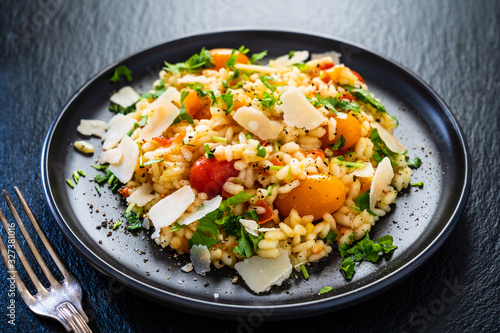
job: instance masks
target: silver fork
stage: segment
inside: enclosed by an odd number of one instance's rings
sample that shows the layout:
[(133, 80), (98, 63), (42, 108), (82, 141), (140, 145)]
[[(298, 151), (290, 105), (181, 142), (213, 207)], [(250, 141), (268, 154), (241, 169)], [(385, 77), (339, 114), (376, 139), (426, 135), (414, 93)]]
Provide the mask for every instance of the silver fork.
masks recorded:
[[(47, 290), (41, 283), (28, 262), (22, 250), (18, 245), (13, 231), (6, 219), (2, 211), (0, 209), (0, 219), (9, 237), (8, 250), (0, 237), (0, 251), (8, 273), (15, 281), (16, 287), (27, 306), (36, 314), (55, 319), (62, 323), (67, 331), (82, 332), (92, 332), (87, 324), (88, 320), (81, 306), (82, 292), (79, 283), (66, 269), (37, 222), (18, 188), (14, 187), (15, 192), (25, 212), (53, 260), (64, 278), (62, 282), (57, 281), (47, 266), (26, 229), (19, 215), (5, 190), (3, 190), (3, 194), (15, 220), (39, 265), (51, 285)], [(37, 291), (37, 295), (31, 295), (17, 272), (15, 265), (15, 255), (12, 247), (14, 248), (30, 279)]]

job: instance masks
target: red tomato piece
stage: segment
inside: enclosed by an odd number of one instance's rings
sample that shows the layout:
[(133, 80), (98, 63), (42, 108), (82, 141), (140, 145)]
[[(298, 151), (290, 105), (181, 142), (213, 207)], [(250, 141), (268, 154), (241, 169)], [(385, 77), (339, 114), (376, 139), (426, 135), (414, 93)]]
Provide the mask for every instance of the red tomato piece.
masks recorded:
[(229, 162), (225, 161), (218, 161), (214, 158), (207, 159), (205, 155), (202, 155), (193, 165), (190, 170), (189, 177), (192, 187), (196, 189), (199, 192), (204, 192), (211, 196), (215, 196), (221, 194), (223, 185), (229, 177), (236, 177), (240, 172), (234, 168), (234, 161)]
[(265, 208), (266, 212), (263, 214), (259, 215), (259, 219), (258, 224), (262, 224), (274, 219), (275, 214), (274, 213), (274, 212), (264, 200), (260, 199), (256, 202), (256, 204), (254, 205), (259, 206)]

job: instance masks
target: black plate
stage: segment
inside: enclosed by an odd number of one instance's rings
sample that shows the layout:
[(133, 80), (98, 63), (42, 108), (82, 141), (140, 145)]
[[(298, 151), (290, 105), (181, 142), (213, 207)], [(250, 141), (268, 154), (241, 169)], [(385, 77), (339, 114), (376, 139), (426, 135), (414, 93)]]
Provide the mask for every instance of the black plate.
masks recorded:
[[(47, 134), (42, 154), (41, 164), (45, 197), (62, 233), (78, 252), (97, 269), (143, 295), (198, 314), (223, 315), (246, 315), (251, 312), (260, 311), (268, 318), (301, 317), (339, 309), (371, 297), (398, 282), (416, 269), (436, 251), (450, 233), (465, 206), (471, 182), (470, 158), (465, 140), (456, 121), (443, 101), (420, 79), (391, 60), (355, 45), (326, 37), (286, 31), (245, 30), (209, 33), (180, 39), (157, 46), (127, 58), (106, 69), (78, 90), (57, 116)], [(335, 254), (309, 267), (310, 279), (289, 279), (280, 287), (273, 287), (271, 292), (259, 296), (253, 295), (241, 280), (236, 284), (230, 283), (236, 271), (230, 269), (212, 270), (205, 278), (192, 273), (183, 273), (177, 263), (185, 263), (187, 258), (173, 258), (172, 253), (158, 248), (144, 231), (138, 235), (125, 234), (121, 228), (106, 236), (107, 230), (95, 228), (103, 221), (112, 218), (116, 221), (123, 210), (118, 198), (106, 189), (100, 198), (96, 196), (92, 178), (98, 172), (90, 167), (100, 152), (100, 147), (92, 158), (86, 157), (72, 148), (72, 143), (81, 138), (76, 131), (80, 119), (110, 119), (113, 114), (107, 110), (111, 93), (125, 83), (111, 84), (109, 80), (115, 67), (125, 63), (132, 71), (134, 79), (131, 85), (138, 91), (146, 91), (157, 77), (165, 59), (172, 63), (183, 61), (203, 47), (210, 49), (220, 47), (238, 48), (242, 43), (253, 52), (268, 50), (270, 58), (285, 54), (290, 50), (308, 50), (313, 53), (333, 50), (343, 54), (343, 62), (364, 77), (370, 89), (383, 103), (390, 113), (398, 117), (400, 124), (395, 133), (408, 149), (410, 155), (422, 157), (424, 164), (414, 172), (413, 182), (425, 182), (423, 189), (412, 188), (404, 192), (388, 215), (380, 220), (372, 230), (371, 236), (375, 238), (390, 232), (398, 248), (389, 261), (385, 259), (378, 264), (362, 263), (357, 269), (352, 282), (346, 282), (338, 269), (340, 258)], [(88, 173), (73, 190), (65, 182), (77, 168)], [(319, 290), (326, 285), (333, 287), (333, 291), (319, 296)], [(99, 147), (99, 139), (91, 137), (90, 142)]]

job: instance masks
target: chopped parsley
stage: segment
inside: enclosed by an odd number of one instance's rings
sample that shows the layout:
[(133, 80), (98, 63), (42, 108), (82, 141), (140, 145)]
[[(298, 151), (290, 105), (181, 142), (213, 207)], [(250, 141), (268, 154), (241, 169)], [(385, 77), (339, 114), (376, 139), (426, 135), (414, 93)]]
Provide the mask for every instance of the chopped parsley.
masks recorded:
[(107, 183), (112, 191), (114, 191), (118, 189), (118, 188), (122, 186), (122, 184), (109, 169), (107, 165), (103, 165), (99, 166), (93, 166), (97, 169), (104, 171), (105, 175), (96, 174), (94, 177), (94, 181), (99, 185), (101, 186), (106, 183)]
[(301, 271), (303, 275), (306, 280), (309, 279), (309, 275), (307, 270), (304, 264), (303, 264), (300, 266), (301, 270)]
[(114, 113), (120, 113), (125, 115), (129, 113), (137, 111), (136, 110), (136, 105), (135, 103), (132, 105), (125, 108), (120, 105), (113, 103), (111, 103), (108, 110)]
[[(340, 253), (344, 259), (340, 265), (340, 270), (344, 272), (347, 280), (352, 279), (354, 272), (356, 262), (360, 262), (366, 260), (374, 263), (379, 261), (380, 257), (389, 253), (398, 247), (393, 245), (393, 237), (390, 235), (386, 235), (376, 239), (377, 243), (369, 238), (369, 233), (366, 233), (365, 237), (361, 240), (348, 246), (345, 242), (339, 247)], [(351, 234), (350, 239), (353, 240), (353, 234)]]
[(373, 98), (369, 92), (361, 88), (358, 88), (346, 85), (343, 85), (342, 88), (343, 88), (354, 96), (358, 100), (364, 103), (368, 104), (374, 108), (377, 112), (388, 113), (383, 105), (379, 102)]
[(324, 294), (329, 292), (333, 290), (333, 288), (329, 286), (327, 286), (323, 287), (320, 291), (320, 294)]
[(208, 91), (204, 90), (204, 86), (203, 84), (198, 82), (196, 82), (187, 84), (186, 83), (186, 87), (188, 87), (192, 89), (197, 93), (199, 98), (202, 98), (207, 96), (208, 95)]
[(189, 95), (189, 91), (185, 90), (183, 90), (181, 94), (181, 107), (179, 113), (179, 114), (174, 120), (172, 124), (173, 125), (174, 125), (184, 120), (191, 124), (195, 124), (192, 118), (186, 111), (184, 103), (185, 98)]
[(141, 165), (142, 166), (146, 166), (156, 163), (163, 162), (164, 160), (164, 158), (160, 158), (162, 159), (156, 159), (150, 160)]
[(121, 225), (121, 221), (119, 220), (114, 224), (113, 229), (114, 230), (115, 230)]
[(322, 106), (326, 107), (330, 111), (339, 116), (339, 111), (337, 110), (343, 111), (347, 111), (360, 112), (359, 104), (355, 102), (350, 102), (343, 99), (338, 98), (342, 95), (338, 94), (334, 97), (322, 98), (317, 92), (316, 96), (316, 100), (311, 101), (315, 107)]
[(214, 158), (215, 156), (213, 152), (210, 148), (208, 144), (205, 144), (204, 146), (205, 152), (205, 156), (207, 159)]
[(164, 69), (175, 74), (177, 74), (182, 71), (186, 71), (189, 73), (197, 73), (204, 69), (215, 67), (212, 61), (212, 57), (209, 51), (203, 48), (199, 54), (195, 54), (188, 59), (187, 61), (174, 64), (171, 64), (165, 61), (165, 65)]
[(265, 50), (259, 53), (252, 54), (251, 58), (250, 59), (250, 63), (253, 64), (258, 64), (259, 60), (263, 59), (267, 54), (267, 50)]
[(368, 213), (373, 216), (376, 216), (376, 214), (370, 210), (370, 206), (369, 197), (370, 190), (367, 190), (356, 198), (355, 202), (356, 206), (361, 212), (365, 210), (367, 210)]
[(340, 156), (332, 158), (331, 158), (330, 162), (346, 166), (350, 168), (356, 167), (354, 168), (363, 168), (367, 166), (362, 162), (361, 161), (355, 162), (344, 161), (344, 156)]
[(225, 102), (226, 106), (226, 110), (225, 112), (227, 116), (230, 112), (231, 112), (234, 107), (233, 99), (233, 95), (231, 91), (228, 91), (226, 94), (220, 95), (220, 98)]
[(424, 186), (424, 182), (423, 181), (421, 182), (411, 183), (411, 186), (416, 187), (422, 187)]
[(125, 76), (126, 80), (129, 82), (131, 82), (133, 78), (132, 77), (130, 69), (125, 65), (123, 65), (116, 67), (112, 76), (109, 80), (110, 82), (115, 83), (120, 81), (120, 76)]
[(292, 65), (296, 67), (302, 72), (305, 73), (305, 72), (307, 68), (307, 64), (303, 63), (296, 63)]
[(343, 148), (345, 145), (346, 140), (345, 139), (343, 135), (341, 135), (337, 141), (333, 144), (329, 145), (330, 146), (332, 151), (334, 151)]
[(75, 186), (75, 184), (70, 180), (72, 179), (66, 179), (66, 183), (72, 188), (76, 187)]
[(265, 158), (267, 153), (266, 149), (264, 148), (266, 147), (261, 146), (260, 141), (257, 146), (257, 156)]
[(159, 84), (154, 86), (155, 91), (154, 92), (150, 92), (150, 91), (145, 93), (140, 97), (144, 98), (149, 99), (151, 98), (156, 99), (165, 92), (167, 88), (165, 87), (164, 83), (164, 79), (161, 79)]
[(269, 89), (273, 92), (275, 91), (275, 87), (268, 81), (274, 81), (274, 79), (270, 76), (266, 76), (264, 75), (260, 77), (261, 82)]
[(272, 93), (271, 94), (266, 91), (264, 91), (263, 94), (263, 99), (261, 100), (261, 104), (265, 107), (270, 108), (273, 106), (278, 104), (278, 100), (276, 99)]
[(336, 241), (337, 235), (333, 230), (330, 230), (326, 236), (325, 238), (322, 238), (323, 242), (328, 245), (330, 245), (334, 243)]
[(376, 128), (373, 128), (370, 135), (370, 139), (374, 145), (373, 153), (373, 157), (377, 163), (380, 163), (385, 156), (389, 158), (392, 166), (398, 165), (397, 160), (398, 156), (403, 154), (396, 153), (389, 149), (385, 143), (381, 138)]
[(409, 167), (415, 169), (420, 167), (421, 166), (423, 162), (422, 161), (419, 157), (416, 157), (412, 159), (408, 158), (410, 157), (405, 157), (407, 164)]

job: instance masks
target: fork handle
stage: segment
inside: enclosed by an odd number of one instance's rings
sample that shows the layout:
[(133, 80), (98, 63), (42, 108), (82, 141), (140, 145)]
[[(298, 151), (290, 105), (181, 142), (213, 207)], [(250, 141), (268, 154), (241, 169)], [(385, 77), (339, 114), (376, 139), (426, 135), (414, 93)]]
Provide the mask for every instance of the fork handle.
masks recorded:
[(64, 302), (57, 307), (57, 310), (60, 318), (63, 322), (65, 327), (76, 333), (92, 333), (91, 329), (87, 324), (85, 320), (78, 310), (74, 306), (74, 305), (68, 302)]

